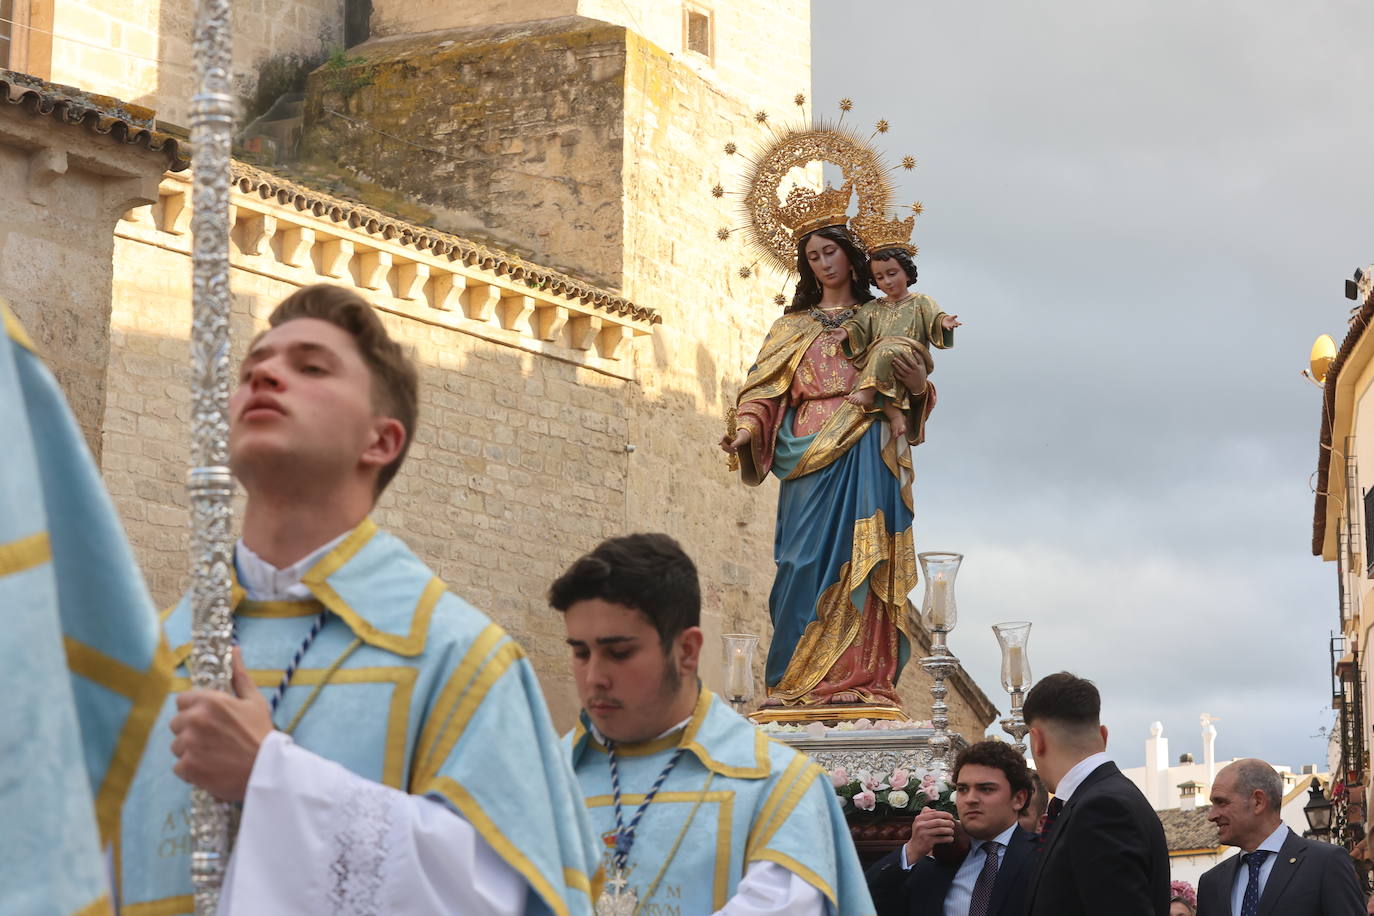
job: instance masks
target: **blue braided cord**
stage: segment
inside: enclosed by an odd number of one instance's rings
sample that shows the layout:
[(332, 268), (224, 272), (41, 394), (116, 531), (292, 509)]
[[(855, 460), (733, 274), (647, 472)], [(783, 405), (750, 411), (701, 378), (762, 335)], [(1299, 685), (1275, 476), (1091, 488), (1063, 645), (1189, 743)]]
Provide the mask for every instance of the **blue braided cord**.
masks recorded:
[(320, 612), (307, 635), (293, 656), (290, 663), (285, 669), (281, 680), (270, 700), (271, 713), (275, 713), (302, 659), (324, 626), (329, 613), (327, 609)]
[(606, 739), (613, 797), (613, 805), (616, 824), (616, 841), (614, 857), (616, 867), (623, 870), (626, 866), (637, 827), (645, 812), (684, 752), (682, 747), (677, 748), (636, 811), (628, 828), (624, 828), (622, 811), (621, 792), (617, 758), (614, 741)]

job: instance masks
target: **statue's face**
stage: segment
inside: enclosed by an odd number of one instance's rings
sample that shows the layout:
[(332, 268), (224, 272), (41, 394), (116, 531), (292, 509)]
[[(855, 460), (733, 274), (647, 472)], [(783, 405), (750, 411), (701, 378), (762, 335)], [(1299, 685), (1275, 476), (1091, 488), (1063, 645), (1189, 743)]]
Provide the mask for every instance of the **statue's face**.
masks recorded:
[(849, 258), (839, 243), (818, 233), (812, 235), (805, 244), (804, 251), (808, 263), (819, 284), (826, 289), (844, 289), (849, 285), (852, 268)]
[(905, 270), (897, 260), (893, 259), (871, 260), (870, 267), (875, 281), (879, 288), (890, 300), (897, 301), (904, 297), (908, 290), (908, 278)]

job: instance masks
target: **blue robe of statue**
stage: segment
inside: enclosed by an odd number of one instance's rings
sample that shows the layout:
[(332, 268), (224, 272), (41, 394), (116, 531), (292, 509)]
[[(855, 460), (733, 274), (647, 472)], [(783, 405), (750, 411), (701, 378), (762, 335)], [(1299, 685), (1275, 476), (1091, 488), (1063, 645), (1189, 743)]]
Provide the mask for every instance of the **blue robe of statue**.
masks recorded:
[(111, 912), (100, 840), (112, 837), (124, 798), (170, 677), (166, 647), (159, 640), (155, 611), (88, 449), (56, 383), (7, 307), (0, 301), (0, 427), (7, 437), (0, 463), (0, 606), (6, 635), (0, 643), (0, 691), (7, 707), (0, 724), (0, 913), (64, 916)]
[[(528, 913), (589, 914), (600, 862), (576, 784), (559, 746), (533, 671), (519, 645), (486, 616), (453, 594), (403, 543), (366, 520), (302, 577), (316, 600), (260, 602), (245, 599), (235, 585), (237, 632), (247, 668), (263, 691), (272, 691), (322, 606), (332, 613), (304, 657), (274, 717), (278, 729), (290, 728), (294, 743), (373, 782), (440, 800), (462, 816), (529, 886)], [(169, 741), (151, 743), (132, 790), (116, 855), (121, 897), (128, 913), (191, 913), (188, 828), (189, 787), (173, 774)], [(189, 688), (184, 664), (190, 652), (190, 601), (186, 597), (167, 616), (165, 628), (178, 669), (173, 691)], [(160, 735), (176, 710), (170, 699), (157, 720)]]
[[(727, 903), (751, 862), (774, 862), (806, 881), (822, 893), (832, 915), (861, 916), (875, 912), (851, 837), (827, 775), (809, 758), (769, 738), (704, 688), (686, 727), (649, 743), (617, 745), (624, 818), (628, 822), (677, 747), (686, 749), (641, 820), (629, 857), (629, 886), (636, 892), (642, 912), (698, 916), (715, 912)], [(615, 825), (609, 767), (605, 749), (589, 732), (585, 715), (564, 741), (598, 834), (614, 836)]]

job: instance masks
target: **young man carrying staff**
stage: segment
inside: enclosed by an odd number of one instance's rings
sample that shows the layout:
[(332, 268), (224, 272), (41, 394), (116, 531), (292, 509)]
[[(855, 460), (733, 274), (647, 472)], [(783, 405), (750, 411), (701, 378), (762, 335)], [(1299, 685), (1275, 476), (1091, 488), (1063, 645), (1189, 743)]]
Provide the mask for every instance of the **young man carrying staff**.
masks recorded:
[(115, 865), (124, 915), (191, 913), (189, 782), (221, 799), (243, 802), (242, 817), (221, 900), (221, 914), (463, 914), (589, 913), (599, 853), (531, 669), (518, 645), (489, 619), (456, 596), (401, 542), (368, 519), (374, 501), (401, 466), (417, 415), (417, 373), (366, 302), (344, 287), (303, 288), (282, 301), (250, 348), (230, 403), (230, 464), (248, 496), (236, 557), (234, 695), (188, 689), (185, 664), (191, 651), (188, 597), (164, 621), (183, 691), (163, 708), (157, 730), (171, 742), (151, 741), (126, 806)]
[(804, 756), (768, 738), (700, 685), (697, 675), (703, 636), (700, 626), (700, 592), (695, 567), (674, 540), (662, 534), (639, 534), (606, 541), (573, 564), (550, 588), (550, 604), (564, 615), (574, 677), (584, 709), (579, 725), (565, 740), (595, 828), (606, 846), (607, 886), (597, 913), (666, 912), (739, 916), (838, 914), (860, 916), (874, 912), (849, 832), (826, 775)]

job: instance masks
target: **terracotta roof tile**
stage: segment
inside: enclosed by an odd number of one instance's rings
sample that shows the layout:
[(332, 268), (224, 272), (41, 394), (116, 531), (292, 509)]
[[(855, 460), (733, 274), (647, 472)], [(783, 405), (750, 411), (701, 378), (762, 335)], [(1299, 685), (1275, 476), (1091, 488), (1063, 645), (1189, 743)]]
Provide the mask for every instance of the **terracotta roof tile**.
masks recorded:
[(1169, 852), (1200, 849), (1213, 849), (1220, 845), (1216, 827), (1206, 819), (1211, 805), (1188, 809), (1169, 809), (1157, 811), (1164, 829)]
[(73, 126), (83, 126), (95, 133), (110, 136), (123, 143), (142, 146), (150, 152), (163, 154), (169, 159), (168, 170), (183, 171), (189, 164), (189, 143), (169, 133), (157, 129), (153, 111), (112, 97), (95, 94), (72, 87), (51, 83), (17, 71), (0, 69), (0, 101), (24, 107), (33, 114), (50, 116), (61, 123)]

